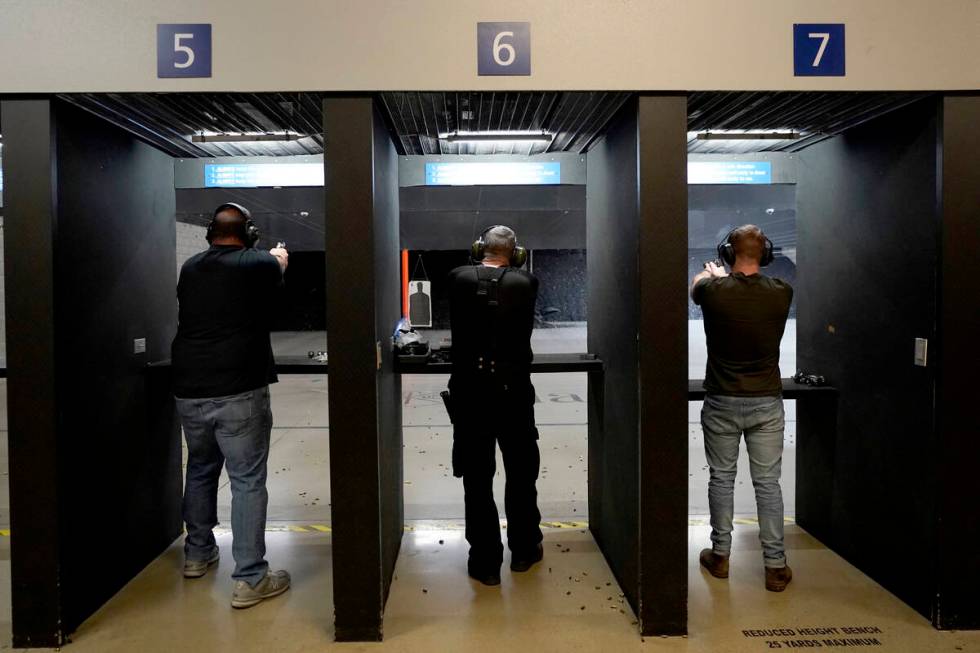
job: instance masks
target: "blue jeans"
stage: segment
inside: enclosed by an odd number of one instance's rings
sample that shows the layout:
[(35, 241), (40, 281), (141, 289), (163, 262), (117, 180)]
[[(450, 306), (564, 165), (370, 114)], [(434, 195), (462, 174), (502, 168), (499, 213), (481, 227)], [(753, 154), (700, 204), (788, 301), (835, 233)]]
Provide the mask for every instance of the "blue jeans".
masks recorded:
[(731, 550), (734, 504), (734, 491), (740, 440), (743, 432), (750, 461), (750, 473), (755, 491), (761, 542), (765, 566), (777, 568), (786, 566), (783, 523), (784, 511), (780, 481), (785, 421), (782, 397), (743, 397), (708, 395), (705, 399), (701, 414), (706, 456), (710, 470), (709, 497), (710, 522), (712, 527), (711, 539), (714, 552), (727, 557)]
[(269, 389), (265, 387), (231, 396), (199, 399), (175, 399), (188, 448), (183, 508), (183, 514), (186, 525), (185, 556), (188, 560), (201, 561), (210, 559), (218, 550), (212, 528), (217, 525), (217, 498), (219, 475), (224, 464), (227, 468), (232, 494), (232, 511), (233, 555), (236, 565), (232, 578), (245, 581), (254, 587), (266, 574), (269, 565), (265, 560), (265, 531), (268, 497), (266, 486), (267, 468), (272, 422)]

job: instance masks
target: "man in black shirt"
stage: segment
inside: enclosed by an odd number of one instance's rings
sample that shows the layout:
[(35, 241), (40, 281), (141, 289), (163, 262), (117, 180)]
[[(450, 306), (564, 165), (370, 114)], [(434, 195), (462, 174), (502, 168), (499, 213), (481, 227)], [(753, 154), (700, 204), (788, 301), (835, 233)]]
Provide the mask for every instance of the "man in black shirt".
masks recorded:
[(492, 491), (497, 443), (500, 447), (506, 473), (505, 506), (512, 571), (525, 571), (543, 558), (536, 486), (540, 461), (534, 417), (535, 392), (530, 380), (531, 339), (538, 282), (533, 275), (520, 269), (527, 252), (518, 246), (513, 230), (498, 225), (487, 230), (474, 245), (474, 258), (479, 264), (457, 268), (450, 273), (450, 302), (452, 345), (452, 375), (449, 383), (453, 405), (454, 431), (454, 472), (464, 478), (466, 537), (470, 545), (468, 575), (487, 585), (499, 585), (503, 552), (498, 514)]
[(772, 244), (755, 225), (745, 225), (732, 231), (718, 249), (720, 257), (732, 267), (729, 276), (722, 265), (709, 262), (692, 282), (692, 300), (703, 309), (708, 356), (704, 386), (707, 393), (701, 415), (706, 455), (710, 468), (709, 497), (712, 548), (702, 550), (699, 561), (715, 577), (728, 578), (734, 503), (734, 490), (740, 438), (744, 435), (750, 459), (750, 472), (755, 490), (766, 577), (766, 588), (771, 591), (783, 591), (793, 575), (786, 563), (783, 533), (783, 504), (780, 484), (784, 418), (779, 369), (779, 348), (794, 291), (786, 282), (760, 274), (760, 267), (772, 261)]
[(188, 450), (183, 510), (186, 525), (184, 577), (198, 578), (220, 559), (212, 528), (217, 524), (217, 491), (222, 465), (226, 466), (231, 484), (234, 573), (233, 607), (244, 609), (287, 590), (291, 579), (286, 571), (271, 572), (265, 558), (265, 524), (268, 499), (266, 479), (272, 420), (268, 385), (277, 381), (270, 339), (270, 320), (289, 256), (282, 246), (265, 252), (254, 249), (258, 234), (246, 209), (233, 203), (219, 206), (206, 233), (210, 248), (188, 259), (182, 267), (178, 283), (179, 318), (177, 334), (172, 345), (174, 390)]

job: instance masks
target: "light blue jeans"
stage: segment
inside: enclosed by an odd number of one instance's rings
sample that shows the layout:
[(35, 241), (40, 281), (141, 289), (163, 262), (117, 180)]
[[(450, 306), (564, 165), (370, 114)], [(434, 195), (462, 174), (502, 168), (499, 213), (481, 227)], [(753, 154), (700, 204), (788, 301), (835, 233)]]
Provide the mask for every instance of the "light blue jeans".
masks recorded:
[(244, 580), (254, 587), (266, 574), (269, 565), (265, 560), (265, 531), (268, 497), (266, 486), (267, 468), (272, 422), (269, 389), (265, 387), (232, 396), (200, 399), (175, 399), (188, 448), (183, 507), (183, 514), (187, 532), (185, 540), (185, 556), (187, 560), (200, 561), (209, 560), (218, 550), (212, 528), (217, 525), (217, 497), (219, 476), (223, 465), (227, 468), (232, 494), (231, 520), (233, 539), (232, 551), (236, 566), (232, 577), (236, 580)]
[(705, 399), (701, 414), (706, 455), (710, 471), (708, 496), (713, 550), (719, 555), (728, 556), (731, 550), (734, 506), (734, 489), (741, 436), (744, 432), (750, 463), (750, 473), (755, 491), (761, 542), (765, 566), (776, 568), (786, 566), (783, 523), (784, 510), (780, 481), (785, 421), (782, 397), (741, 397), (708, 395)]

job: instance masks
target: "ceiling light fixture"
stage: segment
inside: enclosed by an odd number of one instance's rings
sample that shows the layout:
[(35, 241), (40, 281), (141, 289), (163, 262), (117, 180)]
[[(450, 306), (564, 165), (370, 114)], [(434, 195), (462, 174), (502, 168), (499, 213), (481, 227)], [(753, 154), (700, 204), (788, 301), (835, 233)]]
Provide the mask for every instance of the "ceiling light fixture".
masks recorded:
[(553, 139), (553, 135), (542, 132), (518, 132), (496, 131), (487, 131), (483, 132), (458, 132), (439, 134), (439, 138), (450, 143), (460, 143), (471, 142), (475, 143), (498, 142), (528, 142), (551, 143)]
[(206, 133), (195, 134), (190, 137), (191, 142), (198, 143), (224, 143), (247, 142), (293, 142), (307, 137), (307, 135), (300, 134), (293, 132), (285, 132), (283, 133)]
[(772, 132), (750, 131), (742, 132), (720, 131), (708, 131), (697, 133), (697, 140), (796, 140), (801, 138), (801, 134), (793, 131), (785, 132)]

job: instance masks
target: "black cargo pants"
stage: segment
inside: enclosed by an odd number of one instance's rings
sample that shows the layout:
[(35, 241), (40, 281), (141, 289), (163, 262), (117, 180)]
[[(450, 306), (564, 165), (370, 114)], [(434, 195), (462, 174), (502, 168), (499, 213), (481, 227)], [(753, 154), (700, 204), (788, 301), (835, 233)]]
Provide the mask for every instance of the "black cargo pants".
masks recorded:
[(464, 379), (455, 374), (449, 383), (454, 407), (454, 462), (462, 468), (465, 500), (466, 538), (470, 546), (469, 559), (470, 568), (480, 571), (497, 571), (502, 563), (503, 553), (498, 512), (493, 495), (493, 481), (496, 471), (496, 445), (500, 447), (505, 473), (505, 504), (508, 546), (515, 558), (529, 557), (542, 540), (536, 486), (540, 464), (537, 430), (534, 423), (535, 391), (527, 374), (504, 383), (479, 377)]

